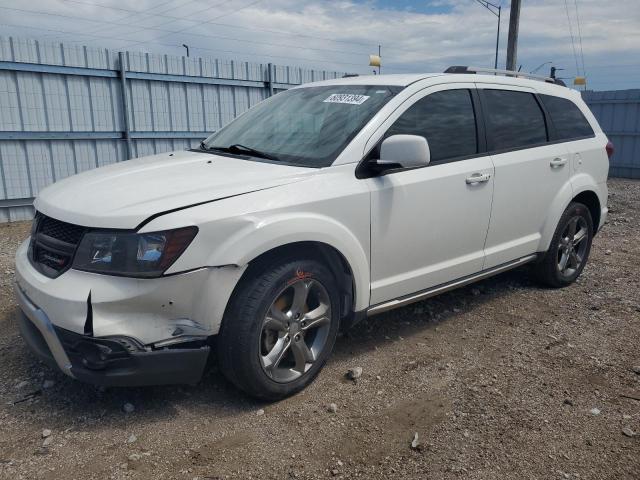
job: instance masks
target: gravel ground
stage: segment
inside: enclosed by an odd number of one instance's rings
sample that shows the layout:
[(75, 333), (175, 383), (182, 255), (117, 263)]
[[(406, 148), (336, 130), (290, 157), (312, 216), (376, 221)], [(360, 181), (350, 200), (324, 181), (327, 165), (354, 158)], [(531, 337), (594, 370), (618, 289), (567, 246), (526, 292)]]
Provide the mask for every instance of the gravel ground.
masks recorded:
[[(20, 338), (13, 317), (16, 308), (12, 296), (13, 256), (17, 245), (28, 233), (28, 223), (0, 225), (0, 478), (175, 478), (179, 479), (274, 478), (554, 479), (640, 479), (640, 181), (610, 180), (612, 212), (604, 230), (596, 237), (588, 266), (576, 284), (563, 290), (542, 289), (530, 281), (527, 269), (519, 269), (448, 294), (372, 318), (340, 336), (330, 363), (306, 392), (275, 404), (259, 403), (235, 391), (213, 367), (198, 386), (102, 390), (73, 381), (35, 361)], [(349, 367), (363, 367), (362, 377), (355, 382), (344, 377)], [(416, 432), (419, 446), (410, 448)], [(135, 409), (125, 414), (127, 402)]]

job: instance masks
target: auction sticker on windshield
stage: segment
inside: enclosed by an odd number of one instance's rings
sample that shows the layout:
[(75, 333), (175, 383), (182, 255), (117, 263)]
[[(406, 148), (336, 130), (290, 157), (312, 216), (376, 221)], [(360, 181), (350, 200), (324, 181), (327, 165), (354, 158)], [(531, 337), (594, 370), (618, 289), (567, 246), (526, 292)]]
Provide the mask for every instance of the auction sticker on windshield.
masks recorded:
[(369, 96), (356, 94), (333, 94), (323, 101), (325, 103), (338, 103), (345, 104), (360, 105), (370, 98)]

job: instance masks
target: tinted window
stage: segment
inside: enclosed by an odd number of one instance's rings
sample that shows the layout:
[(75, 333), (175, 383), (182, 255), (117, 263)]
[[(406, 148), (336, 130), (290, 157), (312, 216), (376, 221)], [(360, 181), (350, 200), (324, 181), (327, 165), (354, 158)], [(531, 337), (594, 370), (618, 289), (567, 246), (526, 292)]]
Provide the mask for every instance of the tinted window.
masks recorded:
[(389, 129), (386, 136), (397, 134), (409, 134), (422, 136), (426, 138), (429, 144), (432, 162), (460, 157), (477, 153), (476, 125), (472, 101), (469, 90), (449, 90), (434, 93), (423, 98), (410, 107)]
[(487, 119), (488, 134), (492, 140), (491, 150), (512, 149), (547, 142), (547, 136), (546, 127), (543, 113), (533, 95), (525, 92), (486, 89), (482, 91), (484, 98), (485, 115)]
[(572, 101), (562, 98), (546, 95), (540, 95), (542, 101), (550, 116), (555, 128), (555, 136), (557, 140), (564, 140), (590, 136), (594, 134), (593, 130), (587, 120), (579, 109)]

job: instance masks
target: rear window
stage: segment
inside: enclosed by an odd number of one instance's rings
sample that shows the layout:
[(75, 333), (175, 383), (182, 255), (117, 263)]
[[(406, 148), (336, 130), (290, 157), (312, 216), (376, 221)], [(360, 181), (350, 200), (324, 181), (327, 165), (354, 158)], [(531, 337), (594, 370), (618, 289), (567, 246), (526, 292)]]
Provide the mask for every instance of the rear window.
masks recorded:
[(594, 132), (589, 123), (580, 110), (573, 102), (567, 99), (548, 95), (539, 95), (542, 101), (551, 118), (555, 131), (554, 140), (569, 140), (593, 136)]
[(503, 90), (481, 89), (489, 131), (489, 136), (491, 144), (490, 149), (498, 151), (502, 150), (523, 148), (528, 146), (545, 143), (547, 139), (547, 131), (543, 112), (533, 94), (525, 92)]

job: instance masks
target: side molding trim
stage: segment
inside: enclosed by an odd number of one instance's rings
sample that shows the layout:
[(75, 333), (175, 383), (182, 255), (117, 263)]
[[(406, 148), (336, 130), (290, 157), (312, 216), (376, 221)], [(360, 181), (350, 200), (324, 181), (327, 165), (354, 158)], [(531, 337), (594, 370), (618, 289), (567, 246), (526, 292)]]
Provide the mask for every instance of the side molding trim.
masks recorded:
[(539, 254), (533, 254), (471, 275), (412, 294), (385, 302), (372, 306), (367, 309), (367, 316), (371, 316), (412, 303), (426, 299), (437, 295), (478, 281), (506, 271), (536, 260)]

